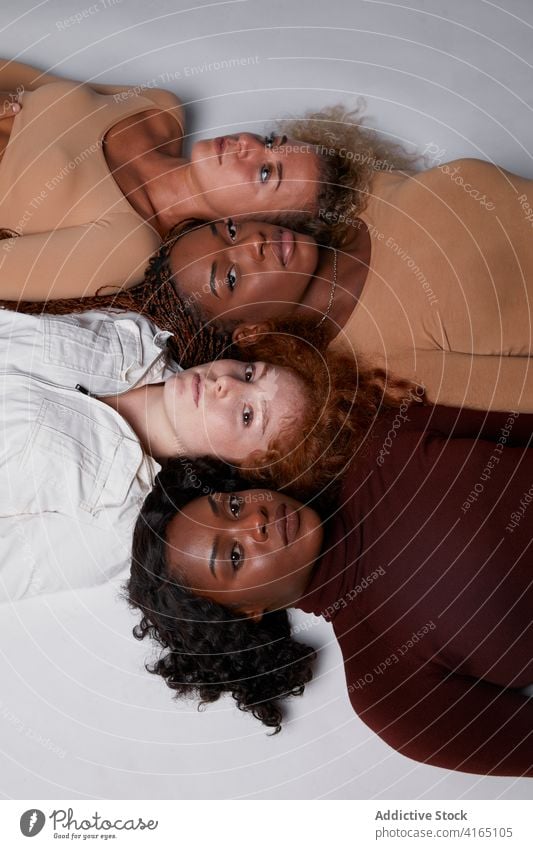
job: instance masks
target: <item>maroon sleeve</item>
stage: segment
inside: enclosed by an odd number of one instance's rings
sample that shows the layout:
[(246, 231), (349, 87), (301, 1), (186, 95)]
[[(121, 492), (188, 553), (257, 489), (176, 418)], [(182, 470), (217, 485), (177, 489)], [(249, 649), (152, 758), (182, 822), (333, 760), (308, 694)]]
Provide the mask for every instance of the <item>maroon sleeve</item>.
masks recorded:
[(438, 767), (470, 773), (499, 776), (533, 776), (533, 700), (516, 690), (507, 689), (450, 672), (430, 662), (421, 667), (419, 659), (406, 655), (379, 675), (375, 673), (374, 659), (366, 658), (366, 669), (374, 668), (374, 672), (361, 675), (349, 688), (352, 705), (362, 720), (398, 752), (417, 761)]
[(463, 408), (459, 409), (451, 407), (412, 405), (407, 412), (411, 426), (417, 429), (426, 430), (447, 438), (471, 438), (497, 442), (502, 439), (506, 445), (527, 446), (533, 437), (533, 414), (512, 412), (488, 412)]

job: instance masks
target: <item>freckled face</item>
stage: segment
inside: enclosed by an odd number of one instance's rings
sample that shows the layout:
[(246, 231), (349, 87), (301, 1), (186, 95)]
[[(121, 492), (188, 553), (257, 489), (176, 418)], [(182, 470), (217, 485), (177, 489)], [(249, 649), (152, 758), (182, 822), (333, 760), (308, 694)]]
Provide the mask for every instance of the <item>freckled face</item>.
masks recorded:
[(313, 238), (266, 222), (225, 219), (185, 233), (175, 244), (170, 255), (170, 269), (176, 280), (176, 287), (185, 302), (197, 303), (202, 313), (212, 318), (226, 318), (242, 321), (263, 320), (289, 314), (302, 299), (318, 262), (318, 247)]
[(256, 451), (265, 451), (274, 439), (283, 439), (283, 432), (290, 424), (290, 434), (296, 433), (307, 406), (304, 386), (290, 368), (269, 365), (263, 362), (245, 363), (228, 359), (215, 361), (177, 373), (164, 384), (163, 404), (166, 415), (176, 435), (179, 446), (186, 455), (193, 457), (207, 455), (237, 463), (244, 462)]
[(316, 211), (319, 183), (319, 160), (314, 148), (300, 141), (272, 135), (266, 139), (249, 132), (212, 139), (200, 140), (193, 145), (191, 156), (191, 174), (195, 187), (218, 217), (243, 215), (252, 218), (261, 218), (261, 212), (275, 213), (282, 211)]
[(319, 516), (310, 508), (284, 494), (265, 490), (248, 490), (240, 493), (211, 495), (193, 500), (171, 520), (167, 529), (167, 561), (171, 572), (199, 595), (205, 596), (216, 602), (250, 614), (289, 606), (304, 594), (314, 563), (320, 554), (323, 538), (323, 532)]

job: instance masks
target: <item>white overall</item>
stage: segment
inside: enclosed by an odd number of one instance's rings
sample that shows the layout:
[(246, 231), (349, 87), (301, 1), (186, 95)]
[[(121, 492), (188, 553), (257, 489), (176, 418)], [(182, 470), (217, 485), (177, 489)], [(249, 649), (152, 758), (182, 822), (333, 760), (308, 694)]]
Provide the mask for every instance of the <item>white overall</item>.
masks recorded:
[(34, 317), (0, 310), (0, 603), (42, 594), (95, 585), (123, 572), (126, 577), (129, 561), (133, 526), (142, 502), (151, 487), (160, 466), (144, 453), (134, 431), (120, 415), (108, 405), (76, 388), (77, 384), (95, 396), (110, 395), (146, 383), (162, 383), (180, 367), (167, 366), (164, 351), (168, 333), (159, 331), (151, 322), (133, 313), (117, 313), (112, 316), (96, 312), (64, 317)]

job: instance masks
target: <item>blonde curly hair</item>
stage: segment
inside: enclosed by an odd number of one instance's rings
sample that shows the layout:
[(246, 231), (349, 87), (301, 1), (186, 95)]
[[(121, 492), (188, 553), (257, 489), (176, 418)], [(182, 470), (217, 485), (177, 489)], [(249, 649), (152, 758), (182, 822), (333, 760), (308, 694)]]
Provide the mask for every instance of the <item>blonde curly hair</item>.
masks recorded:
[(341, 247), (353, 238), (356, 217), (367, 205), (373, 176), (376, 171), (413, 171), (418, 156), (406, 152), (400, 144), (391, 142), (379, 136), (377, 132), (364, 125), (363, 113), (366, 103), (360, 98), (355, 109), (349, 110), (341, 104), (305, 113), (303, 117), (280, 120), (276, 124), (277, 133), (315, 146), (320, 162), (320, 178), (322, 185), (317, 201), (318, 209), (313, 218), (305, 213), (290, 213), (278, 215), (277, 220), (286, 226), (299, 231), (303, 230), (313, 235), (318, 243)]

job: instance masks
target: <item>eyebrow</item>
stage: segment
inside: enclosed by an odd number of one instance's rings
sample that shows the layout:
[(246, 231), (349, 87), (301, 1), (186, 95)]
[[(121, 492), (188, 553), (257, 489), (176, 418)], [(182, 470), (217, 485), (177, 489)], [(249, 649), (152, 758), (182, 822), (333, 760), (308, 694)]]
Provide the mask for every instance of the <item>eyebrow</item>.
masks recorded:
[(214, 515), (218, 518), (220, 516), (220, 512), (218, 506), (215, 501), (211, 493), (207, 497), (208, 502)]
[(216, 280), (217, 262), (212, 263), (209, 286), (210, 284), (210, 289), (213, 295), (218, 298), (220, 297), (217, 291), (216, 286)]
[[(262, 434), (264, 437), (269, 421), (269, 415), (267, 402), (264, 399), (261, 403), (262, 415)], [(266, 377), (270, 369), (270, 366), (267, 362), (264, 367), (263, 371), (261, 375), (261, 379)]]
[(281, 162), (278, 162), (276, 166), (278, 175), (278, 182), (276, 186), (274, 191), (277, 191), (282, 181), (283, 177), (283, 170)]
[(215, 568), (215, 564), (217, 560), (217, 551), (219, 539), (217, 535), (214, 540), (209, 562), (209, 568), (214, 578), (217, 579)]
[(262, 434), (264, 437), (267, 426), (269, 422), (269, 415), (268, 411), (267, 402), (263, 400), (261, 403), (262, 411)]
[[(219, 537), (217, 535), (214, 540), (209, 562), (209, 568), (214, 578), (217, 579), (215, 568), (215, 564), (217, 559), (217, 550), (219, 541)], [(215, 501), (211, 494), (207, 496), (208, 503), (213, 513), (216, 517), (220, 516), (220, 512), (218, 506)]]

